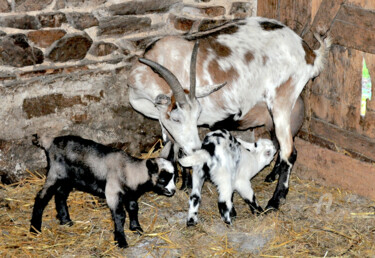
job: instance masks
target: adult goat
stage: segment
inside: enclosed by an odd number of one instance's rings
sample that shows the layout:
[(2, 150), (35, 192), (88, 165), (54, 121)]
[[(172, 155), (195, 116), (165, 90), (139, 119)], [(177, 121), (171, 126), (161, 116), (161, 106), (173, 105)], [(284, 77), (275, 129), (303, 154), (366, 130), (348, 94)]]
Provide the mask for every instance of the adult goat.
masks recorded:
[[(218, 125), (225, 128), (244, 130), (254, 127), (264, 125), (270, 128), (274, 127), (275, 133), (280, 149), (279, 158), (270, 179), (278, 173), (279, 177), (277, 187), (266, 209), (278, 209), (281, 201), (286, 197), (289, 186), (289, 176), (297, 155), (293, 142), (293, 124), (293, 117), (301, 111), (297, 100), (306, 83), (321, 72), (330, 46), (329, 38), (322, 40), (319, 35), (314, 34), (321, 45), (318, 50), (313, 50), (295, 33), (289, 28), (275, 20), (258, 17), (253, 17), (236, 21), (222, 29), (206, 35), (187, 38), (175, 36), (164, 37), (147, 49), (144, 56), (133, 67), (128, 80), (130, 102), (134, 109), (147, 116), (159, 120), (164, 139), (170, 139), (179, 145), (187, 155), (201, 147), (197, 126), (206, 125), (214, 128)], [(200, 43), (195, 62), (190, 59), (194, 44), (198, 38)], [(195, 66), (196, 61), (196, 73), (190, 74), (190, 65)], [(217, 91), (225, 81), (228, 85)]]

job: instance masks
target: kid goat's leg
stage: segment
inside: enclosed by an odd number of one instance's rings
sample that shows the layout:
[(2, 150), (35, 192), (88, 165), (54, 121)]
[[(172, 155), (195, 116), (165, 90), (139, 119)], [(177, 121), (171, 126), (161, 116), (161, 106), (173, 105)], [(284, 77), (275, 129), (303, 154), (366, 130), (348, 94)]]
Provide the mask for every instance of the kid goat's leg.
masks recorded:
[(193, 226), (197, 224), (198, 220), (198, 211), (201, 200), (201, 190), (205, 179), (204, 177), (204, 173), (203, 168), (208, 165), (204, 164), (202, 168), (202, 166), (197, 167), (193, 167), (192, 180), (192, 189), (189, 200), (189, 210), (188, 215), (187, 226)]
[(138, 212), (139, 208), (138, 205), (137, 200), (133, 199), (127, 195), (126, 194), (124, 198), (125, 206), (125, 207), (129, 215), (129, 229), (133, 231), (143, 232), (143, 231), (138, 220)]
[(233, 190), (231, 181), (231, 177), (230, 173), (221, 173), (227, 176), (224, 177), (226, 178), (221, 178), (220, 182), (215, 182), (213, 179), (213, 181), (217, 186), (218, 191), (219, 195), (218, 206), (220, 214), (224, 222), (228, 224), (231, 224), (231, 216), (234, 212), (234, 210), (232, 211), (233, 207), (232, 198), (233, 194)]
[(124, 229), (125, 218), (126, 216), (125, 211), (123, 207), (123, 194), (120, 192), (119, 187), (114, 186), (108, 187), (108, 182), (105, 190), (106, 200), (111, 212), (112, 218), (114, 222), (114, 238), (120, 248), (124, 248), (128, 247), (125, 236)]
[(61, 184), (61, 186), (57, 188), (55, 196), (55, 202), (57, 214), (57, 218), (60, 220), (60, 224), (63, 225), (67, 224), (71, 226), (73, 224), (70, 218), (67, 203), (67, 199), (69, 195), (69, 194), (72, 190), (72, 186), (70, 186), (68, 181), (67, 183), (66, 181)]
[(239, 181), (239, 179), (236, 183), (236, 189), (237, 191), (248, 205), (252, 213), (258, 214), (263, 212), (263, 210), (258, 204), (253, 190), (251, 186), (250, 181)]
[[(48, 203), (56, 192), (57, 187), (58, 187), (56, 179), (51, 177), (47, 177), (46, 181), (43, 187), (38, 193), (35, 199), (35, 201), (33, 209), (31, 221), (30, 232), (37, 233), (41, 232), (42, 218), (43, 212)], [(50, 170), (49, 174), (53, 174)]]

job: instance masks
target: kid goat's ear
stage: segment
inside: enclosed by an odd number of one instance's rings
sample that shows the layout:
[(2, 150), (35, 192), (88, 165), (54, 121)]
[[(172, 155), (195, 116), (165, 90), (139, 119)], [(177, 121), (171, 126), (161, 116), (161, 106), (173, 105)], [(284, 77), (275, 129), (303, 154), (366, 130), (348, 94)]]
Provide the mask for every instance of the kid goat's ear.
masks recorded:
[(146, 162), (146, 167), (147, 165), (148, 172), (150, 176), (157, 173), (158, 171), (158, 165), (155, 161), (154, 159), (148, 159)]

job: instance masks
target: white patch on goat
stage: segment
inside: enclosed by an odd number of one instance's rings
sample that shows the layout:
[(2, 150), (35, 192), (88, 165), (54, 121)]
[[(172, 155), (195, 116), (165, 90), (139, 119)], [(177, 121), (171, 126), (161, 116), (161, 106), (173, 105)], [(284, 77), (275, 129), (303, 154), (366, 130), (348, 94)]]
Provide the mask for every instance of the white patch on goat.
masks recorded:
[[(101, 180), (105, 180), (107, 176), (108, 170), (108, 165), (111, 164), (118, 164), (118, 160), (114, 157), (119, 155), (116, 153), (112, 153), (110, 154), (109, 154), (103, 158), (101, 158), (96, 155), (92, 154), (86, 155), (85, 164), (87, 164), (96, 177)], [(116, 163), (113, 161), (116, 160)]]
[[(126, 184), (130, 189), (135, 190), (137, 189), (138, 185), (145, 183), (150, 177), (149, 176), (148, 170), (146, 164), (146, 160), (145, 160), (140, 163), (139, 162), (135, 163), (130, 160), (126, 161), (126, 166), (123, 171), (124, 171), (125, 179)], [(154, 185), (157, 182), (153, 182)]]
[(159, 169), (159, 170), (163, 170), (167, 171), (171, 173), (174, 173), (174, 169), (173, 164), (169, 161), (163, 158), (157, 158), (156, 161), (158, 165)]
[(110, 209), (112, 210), (116, 209), (117, 206), (119, 201), (119, 196), (117, 196), (121, 193), (123, 193), (123, 190), (121, 186), (120, 187), (120, 182), (118, 179), (118, 177), (113, 174), (111, 174), (107, 180), (105, 191), (106, 201)]

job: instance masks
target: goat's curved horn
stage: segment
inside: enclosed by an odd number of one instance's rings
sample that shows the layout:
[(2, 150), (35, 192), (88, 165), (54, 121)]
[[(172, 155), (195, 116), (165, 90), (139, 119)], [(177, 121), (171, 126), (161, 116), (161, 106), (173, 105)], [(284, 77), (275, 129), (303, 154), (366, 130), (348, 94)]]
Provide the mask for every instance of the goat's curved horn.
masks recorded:
[(186, 103), (186, 98), (185, 93), (180, 83), (174, 74), (165, 67), (155, 62), (145, 58), (139, 58), (139, 61), (144, 64), (148, 65), (150, 67), (164, 79), (170, 87), (175, 97), (177, 103), (182, 104)]
[(197, 40), (194, 45), (191, 58), (190, 69), (190, 86), (189, 99), (192, 100), (196, 97), (196, 64), (198, 49), (199, 45), (199, 41)]

